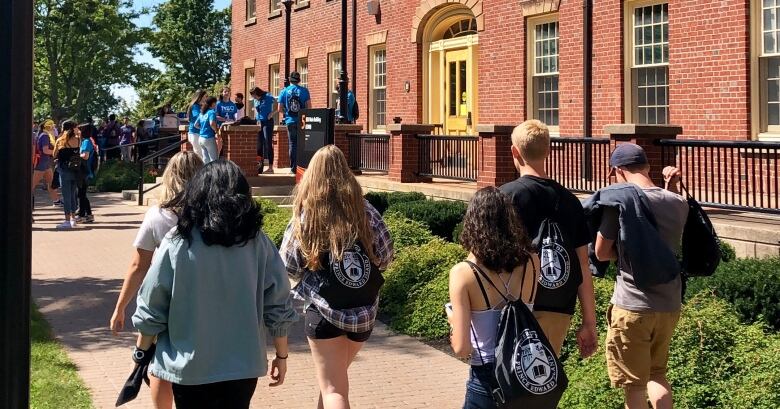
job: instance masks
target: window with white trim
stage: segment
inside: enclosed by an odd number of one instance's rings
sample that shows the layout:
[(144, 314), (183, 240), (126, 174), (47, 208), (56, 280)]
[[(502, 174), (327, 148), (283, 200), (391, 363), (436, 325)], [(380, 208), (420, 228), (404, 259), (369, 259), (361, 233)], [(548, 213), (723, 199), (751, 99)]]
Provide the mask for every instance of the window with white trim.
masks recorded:
[(308, 58), (299, 58), (295, 60), (296, 66), (296, 70), (300, 75), (301, 79), (299, 84), (300, 86), (308, 88)]
[(255, 86), (255, 78), (254, 67), (250, 68), (245, 68), (245, 84), (246, 84), (244, 93), (245, 97), (245, 110), (246, 114), (245, 115), (251, 118), (255, 118), (255, 112), (254, 103), (252, 102), (251, 91)]
[(246, 0), (245, 4), (246, 6), (246, 16), (245, 20), (247, 21), (252, 19), (256, 17), (256, 1), (254, 0)]
[(630, 99), (630, 122), (641, 124), (667, 124), (669, 120), (669, 84), (668, 80), (669, 48), (668, 3), (649, 3), (644, 2), (631, 4), (627, 16), (629, 52), (627, 54), (627, 60), (629, 64), (630, 85), (628, 92)]
[(559, 60), (558, 56), (559, 44), (559, 25), (556, 14), (530, 20), (528, 25), (529, 33), (529, 60), (530, 75), (529, 98), (530, 116), (543, 122), (554, 129), (559, 125)]
[[(269, 78), (268, 90), (276, 99), (279, 95), (281, 90), (280, 87), (280, 64), (273, 64), (269, 66)], [(278, 108), (277, 105), (275, 102), (273, 109), (275, 112)], [(278, 118), (276, 115), (273, 122), (278, 123)]]
[(386, 55), (386, 49), (384, 44), (370, 48), (370, 89), (371, 87), (370, 98), (371, 114), (369, 118), (370, 122), (370, 129), (386, 129), (386, 104), (387, 100), (386, 87), (387, 82)]
[(338, 105), (339, 96), (338, 87), (340, 77), (341, 61), (341, 57), (340, 52), (336, 52), (328, 54), (328, 88), (329, 92), (328, 107), (335, 109)]
[(758, 59), (759, 71), (760, 125), (760, 132), (780, 132), (780, 0), (760, 0), (760, 18), (761, 22), (760, 37), (760, 50)]
[(269, 0), (269, 11), (270, 13), (281, 12), (282, 6), (282, 0)]

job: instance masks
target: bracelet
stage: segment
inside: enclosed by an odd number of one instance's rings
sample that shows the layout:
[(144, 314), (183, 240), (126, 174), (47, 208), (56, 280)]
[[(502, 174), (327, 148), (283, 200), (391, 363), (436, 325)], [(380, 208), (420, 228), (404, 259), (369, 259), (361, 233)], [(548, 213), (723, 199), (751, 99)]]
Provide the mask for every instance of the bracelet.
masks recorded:
[(279, 356), (277, 352), (276, 357), (276, 359), (285, 360), (288, 358), (289, 354), (288, 354), (283, 357)]

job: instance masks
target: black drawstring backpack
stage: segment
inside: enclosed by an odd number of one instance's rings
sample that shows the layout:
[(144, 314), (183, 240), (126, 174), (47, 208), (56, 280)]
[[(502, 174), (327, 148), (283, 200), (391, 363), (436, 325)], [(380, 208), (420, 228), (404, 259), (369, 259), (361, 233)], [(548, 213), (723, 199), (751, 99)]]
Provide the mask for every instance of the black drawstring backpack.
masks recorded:
[[(511, 300), (504, 295), (478, 266), (468, 261), (475, 274), (480, 273), (501, 296), (506, 303), (502, 310), (496, 339), (494, 379), (491, 386), (491, 393), (498, 408), (507, 409), (556, 409), (561, 398), (568, 385), (568, 379), (561, 364), (533, 314), (522, 300), (522, 293), (518, 300)], [(478, 281), (487, 305), (490, 306), (489, 298), (478, 275)], [(535, 286), (531, 298), (534, 298), (537, 286)]]
[(684, 227), (681, 250), (682, 256), (682, 268), (685, 275), (689, 277), (699, 277), (710, 276), (714, 273), (722, 258), (722, 253), (720, 245), (720, 241), (710, 220), (703, 208), (690, 194), (684, 184), (680, 184), (685, 194), (689, 208), (688, 216)]

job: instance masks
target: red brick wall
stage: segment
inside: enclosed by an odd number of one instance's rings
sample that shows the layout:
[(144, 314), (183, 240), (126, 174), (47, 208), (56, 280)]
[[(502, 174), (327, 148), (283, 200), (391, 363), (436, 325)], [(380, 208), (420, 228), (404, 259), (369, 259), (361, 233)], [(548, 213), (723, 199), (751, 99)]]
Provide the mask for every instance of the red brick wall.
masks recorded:
[[(721, 139), (749, 139), (749, 121), (748, 0), (670, 0), (670, 122), (684, 127), (680, 138)], [(518, 1), (483, 0), (484, 29), (479, 35), (479, 123), (514, 124), (526, 119), (526, 84), (525, 21)], [(410, 42), (414, 14), (421, 1), (440, 4), (441, 0), (382, 0), (381, 5), (381, 22), (366, 13), (365, 2), (358, 1), (357, 96), (361, 111), (360, 123), (365, 126), (371, 112), (368, 103), (368, 48), (365, 41), (366, 34), (387, 30), (387, 122), (400, 115), (405, 123), (422, 122), (422, 45)], [(593, 131), (597, 135), (604, 135), (604, 125), (624, 122), (623, 79), (623, 0), (596, 0), (594, 4), (593, 20), (594, 26)], [(328, 99), (327, 79), (328, 75), (326, 44), (340, 40), (340, 0), (311, 0), (309, 8), (292, 12), (292, 53), (308, 45), (309, 85), (315, 106), (326, 106)], [(268, 57), (284, 52), (284, 16), (268, 20), (268, 0), (258, 0), (257, 24), (244, 27), (245, 0), (234, 0), (233, 5), (233, 46), (232, 83), (235, 91), (244, 89), (244, 60), (255, 59), (255, 83), (264, 88), (268, 86)], [(582, 135), (582, 0), (561, 0), (559, 11), (560, 29), (560, 132), (564, 136)], [(410, 93), (403, 91), (407, 79), (411, 84)], [(347, 59), (351, 76), (351, 54)], [(294, 56), (290, 66), (294, 70)]]

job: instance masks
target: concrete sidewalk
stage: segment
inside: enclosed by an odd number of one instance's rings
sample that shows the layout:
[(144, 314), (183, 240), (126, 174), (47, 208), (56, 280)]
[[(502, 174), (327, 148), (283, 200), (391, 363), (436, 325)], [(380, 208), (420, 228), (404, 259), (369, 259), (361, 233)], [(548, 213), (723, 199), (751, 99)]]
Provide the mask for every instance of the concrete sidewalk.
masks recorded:
[[(96, 222), (70, 231), (56, 231), (54, 227), (63, 220), (62, 209), (48, 206), (35, 209), (33, 231), (33, 297), (52, 326), (58, 339), (65, 347), (91, 391), (96, 408), (113, 408), (120, 389), (132, 368), (130, 354), (135, 335), (128, 330), (119, 337), (113, 337), (108, 329), (108, 323), (131, 256), (131, 245), (146, 208), (136, 207), (122, 201), (119, 194), (97, 194), (91, 196)], [(462, 407), (468, 369), (467, 365), (410, 337), (395, 334), (380, 324), (357, 358), (350, 372), (351, 387), (350, 396), (354, 408), (428, 408), (449, 409)], [(318, 389), (308, 347), (300, 323), (293, 328), (287, 380), (281, 388), (269, 388), (267, 378), (261, 378), (253, 400), (252, 408), (316, 408)], [(138, 398), (123, 408), (152, 408), (148, 388), (144, 387)], [(128, 308), (129, 315), (135, 310), (133, 305)], [(37, 203), (44, 202), (42, 194)]]

